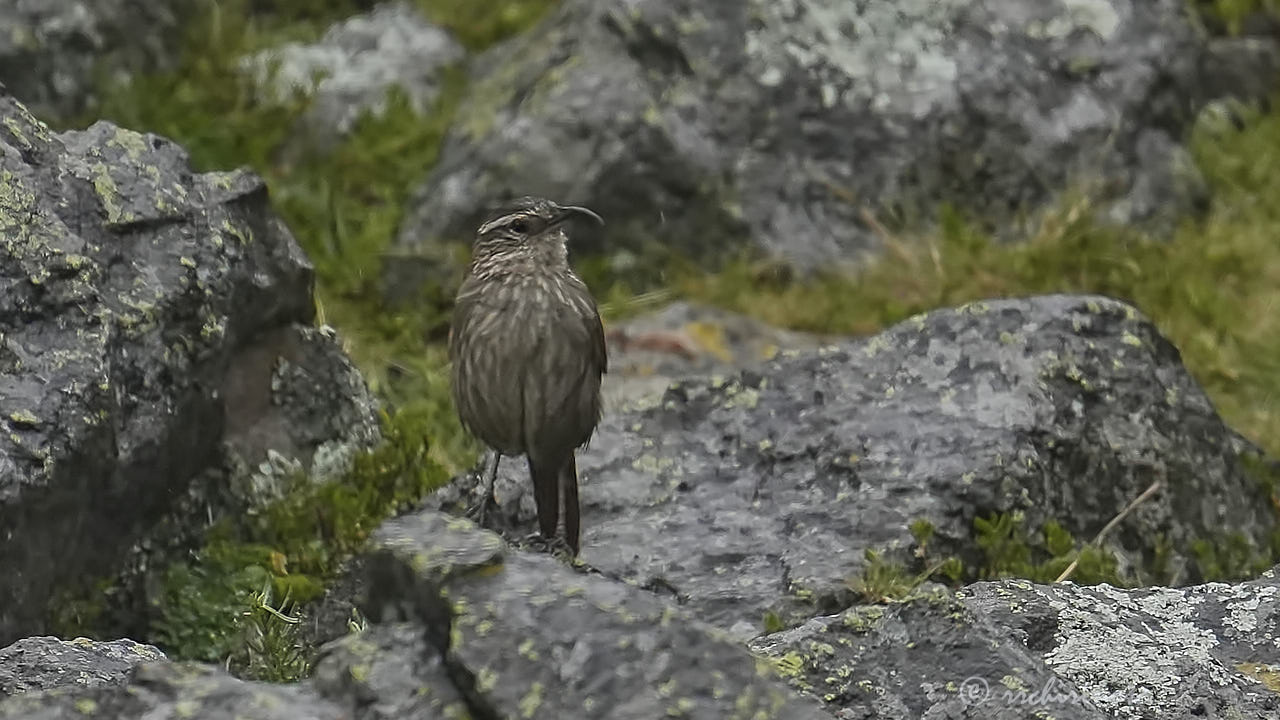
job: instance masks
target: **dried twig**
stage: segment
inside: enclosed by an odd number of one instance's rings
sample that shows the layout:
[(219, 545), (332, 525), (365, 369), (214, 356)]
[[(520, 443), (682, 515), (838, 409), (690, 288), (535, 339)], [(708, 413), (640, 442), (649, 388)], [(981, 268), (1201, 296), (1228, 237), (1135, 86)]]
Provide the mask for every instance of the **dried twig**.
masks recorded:
[[(1090, 545), (1099, 546), (1106, 535), (1138, 506), (1156, 493), (1163, 485), (1163, 479), (1157, 479), (1140, 494), (1135, 498), (1118, 514), (1107, 523), (1091, 541)], [(1061, 582), (1069, 578), (1077, 567), (1079, 560), (1079, 553), (1077, 556), (1054, 582)]]

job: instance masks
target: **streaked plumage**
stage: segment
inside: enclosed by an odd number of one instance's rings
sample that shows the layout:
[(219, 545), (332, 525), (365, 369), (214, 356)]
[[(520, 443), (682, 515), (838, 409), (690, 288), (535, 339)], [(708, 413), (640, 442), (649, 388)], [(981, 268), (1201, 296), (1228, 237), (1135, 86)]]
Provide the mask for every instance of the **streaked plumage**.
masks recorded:
[(600, 384), (608, 363), (603, 330), (596, 305), (586, 285), (569, 267), (563, 224), (573, 217), (600, 218), (585, 208), (564, 207), (540, 198), (524, 197), (497, 212), (478, 228), (470, 269), (457, 295), (449, 343), (455, 406), (465, 428), (500, 455), (493, 462), (483, 507), (488, 505), (500, 456), (527, 456), (542, 535), (550, 539), (558, 528), (561, 503), (564, 507), (565, 540), (576, 555), (581, 543), (575, 451), (589, 440), (601, 415)]

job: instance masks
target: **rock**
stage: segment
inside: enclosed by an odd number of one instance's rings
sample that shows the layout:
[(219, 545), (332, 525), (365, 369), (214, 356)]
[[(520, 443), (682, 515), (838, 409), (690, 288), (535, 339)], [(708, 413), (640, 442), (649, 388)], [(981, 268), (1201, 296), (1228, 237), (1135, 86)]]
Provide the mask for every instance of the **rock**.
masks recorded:
[(609, 371), (604, 378), (605, 411), (611, 412), (651, 397), (660, 396), (673, 381), (691, 376), (733, 372), (758, 366), (785, 350), (816, 349), (822, 339), (811, 335), (779, 329), (744, 315), (712, 307), (679, 301), (606, 328), (609, 356)]
[(471, 714), (466, 701), (450, 678), (443, 654), (427, 642), (423, 626), (417, 623), (370, 624), (363, 632), (347, 636), (325, 647), (317, 663), (312, 682), (321, 696), (339, 704), (352, 707), (352, 717), (362, 720), (399, 720), (403, 718), (456, 718), (479, 717)]
[[(975, 540), (974, 521), (998, 513), (1021, 516), (1032, 536), (1054, 520), (1081, 541), (1090, 539), (1156, 479), (1164, 485), (1106, 537), (1122, 574), (1137, 582), (1181, 584), (1221, 571), (1192, 548), (1198, 542), (1265, 555), (1277, 521), (1261, 479), (1252, 477), (1241, 455), (1256, 452), (1222, 422), (1170, 343), (1132, 307), (1104, 297), (1059, 295), (977, 303), (916, 316), (874, 337), (803, 353), (786, 353), (760, 370), (676, 384), (651, 406), (608, 415), (577, 463), (582, 483), (583, 561), (602, 572), (675, 595), (693, 615), (745, 639), (757, 635), (768, 612), (789, 624), (854, 602), (850, 581), (866, 569), (868, 548), (920, 570), (910, 525), (920, 519), (933, 525), (929, 558), (959, 557), (969, 569), (981, 567), (985, 558)], [(507, 460), (498, 476), (496, 525), (517, 538), (536, 527), (525, 463)], [(440, 507), (456, 511), (477, 499), (475, 474), (468, 474), (434, 496)]]
[(740, 645), (692, 619), (666, 601), (642, 590), (597, 575), (581, 574), (550, 557), (507, 549), (497, 536), (430, 510), (389, 522), (378, 531), (365, 561), (368, 572), (366, 611), (377, 623), (323, 647), (312, 679), (291, 687), (235, 680), (219, 668), (192, 664), (142, 664), (117, 686), (61, 688), (0, 700), (0, 719), (47, 720), (85, 717), (108, 720), (144, 717), (257, 718), (342, 718), (346, 720), (492, 718), (649, 720), (658, 717), (818, 720), (829, 717), (816, 701), (798, 695)]
[[(839, 615), (815, 618), (796, 628), (759, 638), (751, 643), (752, 650), (772, 658), (795, 688), (823, 700), (839, 720), (911, 720), (928, 717), (982, 720), (1024, 720), (1041, 708), (1059, 720), (1108, 720), (1077, 686), (1055, 675), (1036, 654), (1011, 637), (1010, 629), (987, 621), (945, 591), (897, 603), (853, 607)], [(1015, 690), (1038, 691), (1048, 699), (1042, 706), (1017, 695)]]
[(203, 720), (239, 720), (244, 717), (259, 720), (351, 720), (352, 715), (336, 705), (320, 699), (305, 686), (290, 686), (241, 681), (214, 667), (188, 663), (153, 663), (138, 666), (124, 686), (108, 685), (90, 689), (68, 688), (23, 694), (0, 702), (0, 718), (16, 720), (134, 720), (138, 718), (199, 718)]
[(130, 670), (140, 664), (164, 660), (166, 655), (153, 646), (140, 644), (128, 639), (102, 642), (81, 638), (68, 641), (52, 637), (32, 637), (20, 640), (0, 651), (0, 698), (21, 693), (72, 685), (91, 687), (108, 684), (121, 684)]
[[(472, 523), (429, 510), (391, 521), (377, 531), (368, 560), (367, 612), (374, 621), (416, 620), (423, 628), (427, 644), (444, 659), (444, 675), (433, 670), (422, 695), (450, 702), (455, 692), (466, 698), (472, 717), (599, 718), (647, 720), (660, 717), (711, 718), (827, 718), (816, 702), (798, 699), (742, 647), (657, 596), (597, 575), (579, 573), (545, 554), (512, 551), (496, 535), (479, 530)], [(384, 662), (384, 672), (397, 673), (395, 662)], [(403, 688), (393, 696), (408, 698)], [(410, 689), (412, 681), (395, 684)]]
[[(379, 439), (375, 403), (331, 332), (313, 329), (312, 268), (283, 223), (270, 211), (263, 181), (247, 172), (193, 174), (182, 149), (165, 139), (98, 122), (86, 130), (53, 134), (11, 97), (0, 95), (0, 237), (0, 448), (0, 644), (43, 631), (51, 596), (132, 568), (144, 574), (165, 549), (191, 543), (212, 517), (271, 500), (283, 476), (301, 470), (323, 478), (338, 473), (353, 453)], [(136, 628), (149, 607), (143, 578), (104, 608), (118, 626)]]
[(104, 72), (109, 76), (163, 68), (175, 60), (184, 25), (198, 4), (173, 0), (150, 2), (143, 0), (15, 0), (0, 5), (0, 81), (35, 112), (46, 117), (66, 118), (91, 106), (95, 99), (95, 76)]
[(928, 222), (945, 202), (1010, 231), (1077, 181), (1095, 190), (1103, 213), (1118, 221), (1165, 224), (1204, 205), (1206, 188), (1180, 139), (1204, 103), (1232, 90), (1268, 93), (1280, 59), (1274, 38), (1211, 39), (1198, 31), (1182, 0), (1062, 0), (989, 3), (813, 0), (743, 2), (714, 6), (692, 0), (567, 0), (549, 21), (489, 51), (475, 63), (474, 78), (435, 166), (418, 190), (398, 240), (402, 251), (448, 241), (469, 240), (483, 207), (512, 194), (534, 193), (589, 206), (606, 218), (604, 231), (574, 250), (710, 257), (756, 248), (805, 270), (854, 262), (881, 245), (886, 230)]
[(1190, 717), (1254, 719), (1274, 718), (1280, 714), (1280, 697), (1277, 693), (1280, 651), (1273, 640), (1280, 629), (1280, 585), (1275, 568), (1256, 581), (1232, 585), (1217, 583), (1192, 587), (1121, 590), (1107, 585), (1084, 587), (1069, 583), (1038, 585), (1021, 579), (975, 584), (955, 594), (942, 593), (886, 605), (856, 607), (752, 642), (755, 651), (774, 657), (795, 686), (825, 699), (838, 718), (1025, 718), (1038, 711), (1056, 718), (1172, 720)]
[(442, 88), (442, 70), (462, 60), (466, 51), (448, 32), (427, 22), (415, 8), (401, 1), (381, 5), (366, 14), (356, 16), (331, 27), (320, 41), (312, 44), (293, 43), (260, 53), (247, 60), (246, 67), (276, 102), (286, 102), (295, 91), (312, 98), (303, 122), (311, 140), (324, 148), (349, 133), (363, 113), (378, 115), (384, 111), (389, 89), (402, 90), (412, 108), (423, 115), (430, 110)]
[[(810, 718), (905, 720), (926, 717), (1008, 720), (1045, 716), (1068, 720), (1175, 720), (1192, 717), (1268, 720), (1280, 712), (1276, 681), (1280, 668), (1280, 566), (1247, 583), (1128, 590), (1012, 580), (977, 583), (954, 592), (933, 585), (902, 601), (855, 606), (752, 640), (746, 649), (654, 593), (542, 555), (515, 550), (469, 522), (427, 510), (388, 522), (377, 532), (361, 566), (367, 571), (363, 605), (375, 622), (322, 648), (313, 678), (291, 687), (238, 681), (217, 667), (149, 661), (127, 670), (112, 666), (123, 643), (96, 644), (89, 657), (62, 660), (71, 665), (22, 695), (0, 700), (0, 718), (124, 720), (135, 717), (400, 719), (495, 718)], [(36, 638), (23, 642), (29, 653), (65, 658), (60, 645), (89, 647), (92, 643)], [(0, 673), (15, 674), (12, 648), (0, 652)], [(82, 669), (101, 675), (101, 682), (79, 682), (70, 675)], [(92, 655), (110, 657), (104, 667)]]

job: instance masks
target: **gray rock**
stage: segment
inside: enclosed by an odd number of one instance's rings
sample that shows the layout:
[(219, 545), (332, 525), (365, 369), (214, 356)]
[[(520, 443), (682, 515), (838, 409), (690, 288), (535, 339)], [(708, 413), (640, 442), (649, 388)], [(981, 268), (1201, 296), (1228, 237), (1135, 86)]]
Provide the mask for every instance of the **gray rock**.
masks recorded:
[(135, 720), (139, 718), (197, 718), (205, 720), (351, 720), (352, 716), (336, 705), (320, 699), (305, 686), (285, 686), (237, 680), (218, 668), (188, 663), (151, 663), (137, 667), (124, 685), (105, 685), (90, 689), (68, 688), (19, 695), (0, 702), (0, 718), (16, 720)]
[[(56, 639), (36, 638), (21, 643), (32, 656), (68, 659), (41, 688), (0, 702), (0, 718), (45, 719), (168, 717), (338, 718), (362, 720), (461, 718), (662, 718), (667, 707), (680, 717), (760, 717), (913, 720), (917, 718), (1115, 720), (1268, 720), (1280, 713), (1275, 677), (1280, 670), (1280, 568), (1244, 584), (1126, 590), (1013, 580), (974, 584), (954, 593), (934, 586), (905, 601), (855, 607), (753, 640), (745, 650), (643, 590), (509, 548), (467, 522), (428, 512), (394, 521), (380, 531), (369, 559), (368, 610), (386, 620), (324, 647), (312, 679), (291, 688), (238, 681), (212, 666), (138, 662), (124, 642), (98, 644), (84, 657), (68, 657)], [(0, 671), (15, 657), (11, 649), (0, 652)], [(83, 669), (102, 682), (70, 677)], [(772, 678), (781, 676), (795, 691), (789, 693)], [(51, 663), (21, 662), (18, 671)], [(135, 670), (114, 666), (121, 658)]]
[[(1266, 493), (1240, 456), (1254, 450), (1221, 422), (1204, 393), (1181, 365), (1177, 350), (1133, 307), (1101, 296), (1049, 296), (978, 303), (916, 316), (876, 336), (807, 353), (785, 353), (762, 370), (675, 384), (659, 402), (606, 417), (577, 464), (583, 484), (583, 561), (607, 574), (673, 593), (696, 616), (747, 639), (760, 631), (766, 612), (792, 623), (854, 602), (848, 581), (866, 567), (865, 549), (878, 549), (913, 564), (911, 522), (925, 518), (936, 528), (929, 550), (932, 557), (960, 556), (971, 569), (983, 561), (974, 539), (974, 519), (994, 513), (1020, 513), (1033, 533), (1053, 519), (1079, 539), (1089, 539), (1157, 478), (1166, 485), (1106, 538), (1124, 573), (1138, 581), (1182, 584), (1202, 576), (1191, 546), (1197, 540), (1217, 541), (1230, 531), (1261, 555), (1277, 525)], [(499, 476), (497, 526), (517, 536), (534, 530), (531, 493), (525, 464), (507, 460)], [(457, 510), (477, 499), (475, 475), (470, 473), (435, 495), (440, 507)], [(1159, 536), (1167, 541), (1165, 567), (1152, 561)]]
[(11, 0), (0, 4), (0, 82), (38, 114), (48, 117), (67, 117), (88, 107), (93, 103), (97, 73), (126, 74), (164, 67), (175, 59), (183, 25), (199, 4), (174, 0)]
[[(0, 643), (42, 632), (51, 594), (123, 571), (148, 572), (156, 553), (191, 542), (212, 517), (270, 500), (283, 476), (300, 471), (331, 478), (354, 453), (379, 438), (374, 401), (332, 334), (311, 328), (313, 270), (283, 223), (270, 210), (262, 180), (246, 172), (194, 174), (183, 151), (171, 142), (99, 122), (83, 131), (52, 134), (11, 97), (0, 95), (0, 233), (7, 239), (0, 251), (0, 569)], [(114, 596), (108, 609), (121, 625), (135, 627), (149, 606), (143, 589), (137, 597)]]
[(371, 12), (351, 18), (331, 27), (317, 43), (308, 44), (293, 43), (257, 54), (245, 62), (246, 67), (277, 102), (283, 102), (296, 92), (312, 98), (303, 120), (312, 140), (324, 147), (350, 132), (362, 113), (382, 114), (390, 88), (402, 90), (411, 106), (421, 114), (430, 110), (442, 87), (442, 70), (462, 60), (466, 51), (448, 32), (427, 22), (417, 10), (402, 1), (380, 5)]
[(350, 709), (351, 717), (357, 720), (399, 720), (403, 718), (471, 718), (466, 700), (452, 682), (442, 653), (428, 643), (423, 626), (417, 623), (371, 624), (361, 633), (349, 635), (324, 647), (311, 681), (321, 696)]
[(1182, 0), (1028, 0), (992, 3), (879, 0), (757, 0), (712, 6), (692, 0), (568, 0), (551, 20), (483, 55), (437, 164), (417, 192), (398, 241), (404, 251), (437, 242), (469, 239), (482, 207), (509, 194), (541, 194), (590, 206), (608, 221), (597, 243), (578, 243), (577, 249), (633, 252), (660, 249), (707, 257), (748, 245), (807, 269), (854, 261), (882, 244), (884, 229), (930, 221), (944, 201), (1011, 231), (1077, 180), (1095, 190), (1101, 207), (1115, 220), (1162, 224), (1204, 205), (1205, 187), (1180, 139), (1202, 104), (1231, 91), (1266, 98), (1280, 60), (1272, 39), (1212, 40), (1197, 30)]
[(26, 638), (0, 650), (0, 698), (21, 693), (72, 685), (91, 687), (107, 684), (122, 684), (131, 669), (143, 663), (165, 660), (165, 655), (153, 646), (140, 644), (128, 639), (103, 642), (80, 638), (69, 641), (47, 636)]
[(376, 532), (368, 561), (367, 612), (373, 621), (418, 620), (428, 643), (443, 659), (448, 682), (441, 691), (427, 678), (425, 695), (461, 693), (473, 717), (598, 718), (647, 720), (662, 717), (709, 718), (827, 718), (816, 702), (799, 699), (742, 647), (661, 598), (597, 575), (579, 573), (547, 555), (509, 550), (498, 537), (467, 522), (430, 510), (388, 522)]
[(1280, 578), (1274, 568), (1255, 581), (1232, 585), (1215, 583), (1191, 587), (1121, 590), (1109, 586), (1081, 587), (1071, 584), (1037, 585), (1021, 580), (975, 584), (960, 593), (964, 603), (996, 626), (1012, 629), (1011, 636), (1038, 654), (1058, 677), (1080, 689), (1110, 718), (1121, 720), (1171, 720), (1188, 717), (1261, 719), (1280, 717), (1280, 695), (1275, 684), (1280, 670)]
[(1191, 717), (1260, 720), (1280, 715), (1280, 696), (1275, 691), (1280, 654), (1274, 639), (1280, 628), (1280, 588), (1274, 568), (1256, 581), (1232, 585), (1217, 583), (1193, 587), (1120, 590), (1109, 586), (1083, 587), (1070, 583), (1039, 585), (1019, 580), (975, 584), (955, 594), (941, 592), (898, 603), (857, 607), (752, 641), (753, 650), (774, 658), (796, 688), (824, 699), (839, 718), (911, 719), (925, 717), (1014, 719), (1037, 716), (1126, 720), (1172, 720)]
[(943, 591), (897, 603), (853, 607), (838, 615), (815, 618), (794, 629), (758, 638), (750, 644), (753, 651), (772, 658), (794, 688), (823, 700), (839, 720), (915, 720), (919, 718), (945, 718), (959, 720), (1024, 720), (1040, 710), (1059, 720), (1105, 720), (1109, 717), (1078, 687), (1053, 673), (1039, 657), (1012, 637), (1009, 628), (992, 623), (959, 602), (948, 592)]

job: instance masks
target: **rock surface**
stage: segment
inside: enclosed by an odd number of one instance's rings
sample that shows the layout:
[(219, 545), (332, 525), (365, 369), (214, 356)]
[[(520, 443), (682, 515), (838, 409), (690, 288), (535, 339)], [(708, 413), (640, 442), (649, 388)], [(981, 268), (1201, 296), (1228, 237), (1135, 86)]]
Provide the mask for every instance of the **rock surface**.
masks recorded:
[(172, 717), (339, 718), (346, 720), (494, 718), (649, 720), (653, 718), (822, 720), (830, 717), (817, 702), (789, 689), (769, 665), (760, 663), (745, 647), (691, 618), (661, 597), (597, 575), (580, 573), (546, 555), (524, 553), (505, 546), (497, 536), (439, 512), (428, 511), (389, 522), (378, 531), (366, 561), (368, 576), (364, 606), (372, 619), (383, 621), (333, 642), (322, 651), (313, 679), (290, 688), (234, 680), (219, 669), (188, 664), (143, 664), (116, 686), (89, 688), (72, 685), (0, 700), (0, 719)]
[(319, 698), (305, 686), (289, 686), (241, 681), (214, 667), (185, 663), (153, 663), (140, 666), (132, 672), (126, 684), (101, 686), (88, 690), (72, 687), (25, 694), (0, 702), (0, 718), (15, 720), (136, 720), (140, 718), (197, 718), (204, 720), (352, 720), (353, 715), (339, 706)]
[(198, 3), (170, 0), (11, 0), (0, 5), (0, 82), (33, 110), (45, 117), (67, 117), (86, 108), (93, 101), (96, 73), (128, 73), (159, 68), (174, 60), (183, 25)]
[(303, 120), (308, 139), (321, 149), (350, 132), (362, 113), (380, 114), (386, 105), (387, 95), (392, 88), (402, 91), (410, 104), (420, 114), (430, 110), (442, 87), (442, 69), (462, 60), (466, 51), (445, 31), (427, 22), (417, 10), (402, 1), (384, 4), (365, 14), (356, 16), (331, 27), (316, 44), (294, 43), (258, 54), (245, 63), (268, 93), (280, 102), (296, 91), (312, 98)]
[[(414, 719), (489, 718), (835, 718), (842, 720), (911, 720), (936, 717), (1005, 720), (1047, 716), (1064, 720), (1179, 720), (1183, 718), (1270, 720), (1280, 711), (1280, 566), (1247, 583), (1127, 590), (1011, 580), (977, 583), (953, 592), (933, 585), (902, 601), (855, 606), (749, 642), (749, 651), (652, 592), (510, 547), (468, 522), (428, 510), (392, 521), (378, 532), (366, 561), (368, 577), (363, 606), (378, 621), (323, 648), (312, 679), (291, 687), (242, 682), (213, 667), (130, 660), (126, 644), (24, 640), (28, 659), (10, 649), (0, 652), (0, 677), (13, 676), (16, 668), (69, 663), (20, 695), (0, 700), (0, 718), (125, 720), (138, 717)], [(86, 684), (75, 672), (103, 680)], [(67, 660), (67, 647), (83, 649)]]
[(72, 685), (91, 687), (102, 685), (123, 683), (128, 672), (140, 664), (165, 660), (165, 655), (155, 647), (124, 639), (106, 642), (99, 642), (81, 638), (69, 641), (47, 636), (26, 638), (0, 650), (0, 698), (22, 693)]
[(1267, 95), (1279, 61), (1274, 41), (1260, 37), (1212, 41), (1196, 29), (1182, 0), (1056, 0), (994, 3), (813, 0), (761, 0), (712, 6), (692, 0), (567, 0), (550, 20), (486, 53), (475, 65), (473, 86), (398, 238), (403, 249), (470, 238), (482, 207), (511, 194), (535, 193), (592, 207), (608, 221), (593, 250), (673, 249), (689, 256), (711, 256), (727, 249), (761, 248), (806, 270), (856, 258), (882, 241), (884, 229), (929, 220), (944, 201), (1003, 226), (1055, 199), (1074, 180), (1095, 186), (1110, 217), (1122, 221), (1167, 221), (1204, 204), (1205, 188), (1180, 139), (1200, 106), (1226, 92)]
[[(935, 527), (931, 557), (959, 556), (969, 568), (981, 567), (984, 559), (974, 541), (974, 520), (995, 513), (1020, 513), (1033, 535), (1053, 519), (1078, 538), (1089, 539), (1156, 479), (1165, 486), (1127, 518), (1106, 540), (1125, 574), (1146, 583), (1185, 584), (1205, 572), (1192, 559), (1195, 540), (1220, 541), (1228, 531), (1255, 548), (1267, 548), (1277, 520), (1260, 481), (1250, 476), (1240, 456), (1249, 446), (1221, 422), (1204, 393), (1182, 367), (1177, 351), (1133, 307), (1099, 296), (1047, 296), (972, 304), (917, 316), (876, 336), (807, 353), (788, 353), (757, 371), (677, 384), (651, 406), (607, 416), (578, 462), (583, 510), (583, 561), (602, 572), (675, 594), (695, 615), (745, 639), (759, 633), (766, 613), (777, 612), (788, 623), (847, 606), (855, 597), (847, 582), (866, 567), (865, 550), (874, 547), (911, 564), (911, 522), (924, 518)], [(534, 510), (524, 463), (506, 460), (499, 475), (497, 524), (516, 538), (534, 529)], [(474, 475), (466, 475), (435, 496), (441, 507), (456, 510), (476, 499)], [(1154, 557), (1159, 537), (1168, 543), (1160, 563)]]
[(763, 670), (744, 648), (658, 597), (596, 575), (578, 573), (547, 555), (510, 551), (497, 536), (439, 512), (427, 511), (386, 523), (374, 537), (375, 552), (369, 558), (366, 609), (373, 620), (417, 619), (424, 625), (428, 644), (441, 654), (451, 681), (479, 717), (605, 717), (622, 720), (675, 716), (694, 718), (823, 718), (817, 703), (799, 701)]
[[(148, 552), (192, 539), (213, 515), (269, 499), (282, 466), (332, 474), (356, 450), (379, 438), (374, 402), (333, 336), (311, 327), (313, 270), (290, 234), (269, 208), (262, 180), (245, 172), (195, 174), (182, 149), (165, 139), (98, 123), (85, 130), (53, 134), (11, 97), (0, 95), (0, 409), (0, 629), (0, 643), (41, 632), (52, 594), (132, 566), (146, 568)], [(113, 600), (112, 612), (146, 611), (146, 597)]]
[(945, 592), (890, 605), (856, 607), (836, 616), (816, 618), (795, 629), (760, 638), (751, 644), (756, 651), (776, 658), (795, 686), (825, 699), (838, 718), (904, 720), (924, 717), (1022, 719), (1038, 711), (1058, 719), (1169, 720), (1193, 717), (1259, 720), (1280, 716), (1280, 650), (1274, 640), (1280, 630), (1280, 577), (1274, 568), (1255, 581), (1232, 585), (1217, 583), (1193, 587), (1122, 590), (1107, 586), (1083, 587), (1072, 584), (1039, 585), (1017, 580), (974, 584), (953, 597)]

